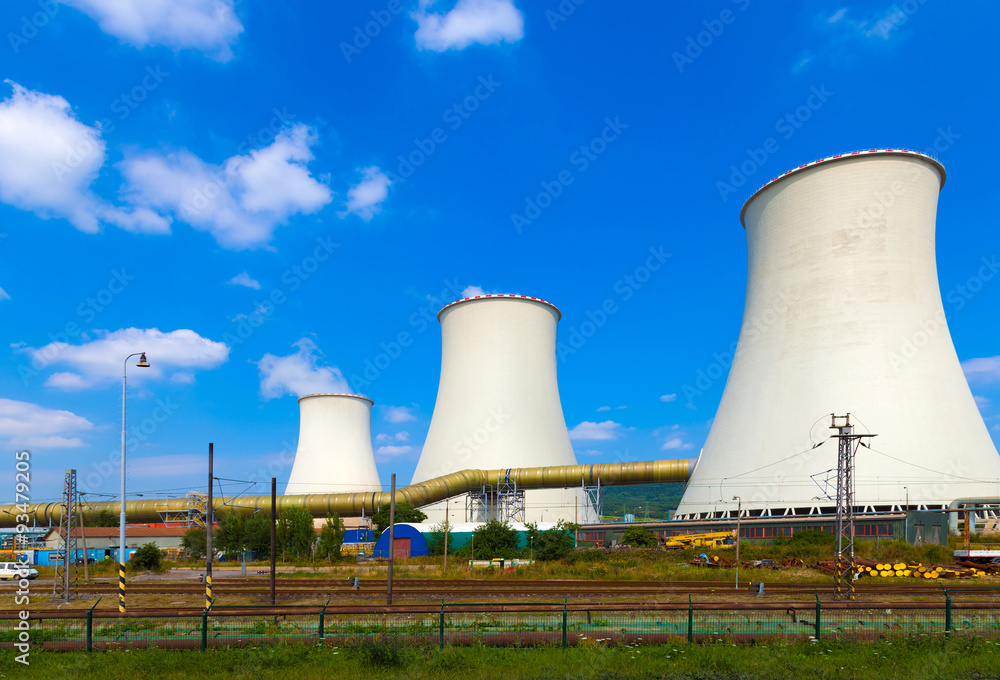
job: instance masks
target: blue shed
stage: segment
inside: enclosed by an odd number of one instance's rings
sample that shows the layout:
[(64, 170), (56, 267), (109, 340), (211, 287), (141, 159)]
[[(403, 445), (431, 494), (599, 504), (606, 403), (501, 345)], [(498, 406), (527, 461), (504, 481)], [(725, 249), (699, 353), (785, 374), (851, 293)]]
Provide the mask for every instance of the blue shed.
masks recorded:
[[(394, 525), (394, 547), (393, 552), (395, 558), (429, 555), (427, 543), (417, 524), (399, 523)], [(389, 558), (389, 531), (385, 530), (380, 536), (374, 548), (373, 556), (377, 558)]]

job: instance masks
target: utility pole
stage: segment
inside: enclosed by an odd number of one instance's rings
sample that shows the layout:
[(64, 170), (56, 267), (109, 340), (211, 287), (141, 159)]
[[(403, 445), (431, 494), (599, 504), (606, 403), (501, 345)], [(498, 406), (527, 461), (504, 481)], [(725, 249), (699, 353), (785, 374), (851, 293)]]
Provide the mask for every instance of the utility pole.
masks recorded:
[(448, 512), (449, 502), (450, 499), (446, 499), (446, 513), (444, 531), (444, 569), (447, 569), (448, 548), (449, 528), (449, 516)]
[(740, 546), (740, 533), (741, 511), (741, 496), (734, 496), (733, 499), (738, 501), (737, 523), (736, 536), (736, 574), (735, 589), (739, 590)]
[(838, 447), (836, 514), (836, 550), (834, 570), (834, 597), (838, 600), (843, 598), (855, 600), (855, 588), (854, 581), (857, 575), (854, 539), (854, 518), (855, 478), (854, 474), (855, 456), (857, 449), (855, 442), (862, 446), (862, 438), (877, 436), (873, 434), (855, 435), (850, 420), (850, 413), (843, 416), (831, 415), (832, 419), (830, 429), (837, 430)]
[(205, 610), (210, 609), (212, 601), (212, 578), (213, 550), (212, 543), (214, 519), (213, 490), (214, 483), (213, 468), (214, 444), (209, 442), (208, 463), (208, 476), (206, 538), (206, 558), (207, 560), (205, 582), (206, 586), (206, 591)]
[(272, 477), (271, 484), (271, 502), (270, 525), (270, 599), (272, 607), (276, 602), (276, 523), (277, 519), (276, 500), (276, 478)]
[(394, 525), (395, 503), (396, 476), (394, 472), (391, 476), (390, 510), (389, 543), (389, 557), (387, 579), (387, 606), (392, 604), (393, 569), (394, 561)]

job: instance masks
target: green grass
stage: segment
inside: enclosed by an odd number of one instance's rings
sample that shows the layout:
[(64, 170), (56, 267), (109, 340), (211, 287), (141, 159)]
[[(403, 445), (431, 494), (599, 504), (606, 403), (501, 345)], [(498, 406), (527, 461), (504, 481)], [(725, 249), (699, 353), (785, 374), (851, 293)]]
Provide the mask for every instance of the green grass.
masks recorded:
[(629, 678), (673, 678), (691, 680), (759, 680), (785, 678), (883, 680), (976, 680), (995, 676), (1000, 644), (972, 638), (940, 642), (911, 640), (858, 644), (829, 642), (742, 646), (721, 644), (606, 647), (597, 642), (587, 642), (593, 646), (563, 650), (556, 648), (523, 649), (451, 648), (444, 651), (408, 649), (386, 640), (367, 641), (345, 648), (286, 646), (227, 650), (193, 651), (141, 650), (107, 653), (32, 653), (28, 668), (14, 662), (12, 652), (0, 654), (6, 677), (21, 677), (126, 680), (153, 675), (159, 680), (194, 678), (304, 680), (350, 677), (354, 680), (382, 678), (487, 679), (558, 678), (615, 680)]

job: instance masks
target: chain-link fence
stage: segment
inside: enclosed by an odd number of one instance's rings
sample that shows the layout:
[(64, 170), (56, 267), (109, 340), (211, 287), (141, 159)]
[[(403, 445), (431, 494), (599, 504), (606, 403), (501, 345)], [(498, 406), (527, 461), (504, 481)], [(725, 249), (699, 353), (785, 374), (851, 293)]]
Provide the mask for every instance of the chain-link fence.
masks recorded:
[(721, 603), (717, 602), (621, 603), (525, 602), (510, 603), (442, 603), (435, 605), (362, 606), (297, 605), (275, 606), (214, 606), (207, 610), (137, 609), (126, 614), (105, 610), (35, 610), (23, 620), (17, 611), (0, 612), (0, 647), (16, 649), (28, 643), (33, 650), (100, 650), (145, 647), (204, 649), (209, 647), (323, 642), (336, 645), (390, 637), (403, 644), (420, 646), (491, 645), (571, 645), (657, 643), (677, 640), (738, 642), (807, 639), (871, 640), (898, 637), (946, 637), (967, 635), (1000, 639), (1000, 589), (947, 591), (928, 601), (887, 602), (845, 601)]

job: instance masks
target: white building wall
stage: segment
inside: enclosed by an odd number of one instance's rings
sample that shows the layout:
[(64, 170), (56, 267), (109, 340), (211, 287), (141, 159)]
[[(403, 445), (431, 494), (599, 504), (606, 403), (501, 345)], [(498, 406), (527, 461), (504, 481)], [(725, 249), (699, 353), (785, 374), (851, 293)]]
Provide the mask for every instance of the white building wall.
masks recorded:
[(830, 414), (852, 413), (857, 433), (877, 433), (872, 450), (860, 447), (856, 459), (857, 503), (863, 505), (900, 505), (908, 497), (912, 505), (940, 505), (958, 497), (1000, 495), (1000, 460), (967, 385), (944, 317), (935, 262), (935, 217), (945, 170), (936, 161), (916, 153), (871, 152), (826, 160), (786, 174), (759, 190), (744, 207), (749, 263), (745, 312), (734, 360), (713, 426), (678, 510), (680, 517), (736, 511), (734, 496), (741, 496), (743, 509), (778, 513), (833, 506), (811, 477), (836, 467), (838, 446), (829, 437)]

